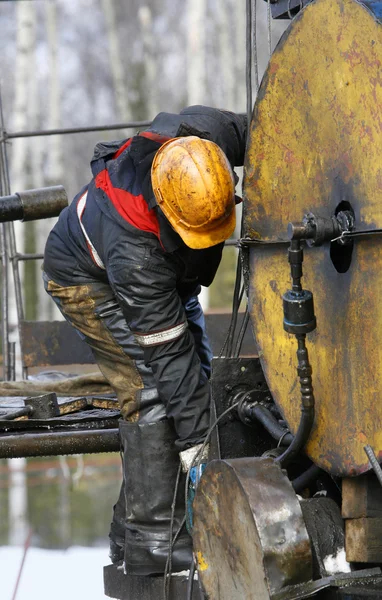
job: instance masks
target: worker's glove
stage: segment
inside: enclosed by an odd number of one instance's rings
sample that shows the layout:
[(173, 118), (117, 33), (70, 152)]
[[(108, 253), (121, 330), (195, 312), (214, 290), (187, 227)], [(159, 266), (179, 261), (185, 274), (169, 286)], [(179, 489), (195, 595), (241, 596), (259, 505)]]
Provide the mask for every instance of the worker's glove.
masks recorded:
[(202, 444), (200, 444), (180, 452), (180, 458), (183, 472), (189, 474), (188, 477), (187, 503), (186, 526), (189, 533), (192, 534), (193, 522), (193, 504), (197, 487), (207, 463), (209, 446), (205, 446), (201, 453)]

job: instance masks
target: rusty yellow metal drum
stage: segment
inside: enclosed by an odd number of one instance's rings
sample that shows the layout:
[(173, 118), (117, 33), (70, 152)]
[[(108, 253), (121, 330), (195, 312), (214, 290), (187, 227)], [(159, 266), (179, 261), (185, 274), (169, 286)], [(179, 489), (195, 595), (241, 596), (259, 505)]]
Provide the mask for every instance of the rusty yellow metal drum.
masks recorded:
[[(287, 254), (287, 226), (290, 221), (300, 221), (307, 212), (328, 218), (344, 208), (354, 211), (357, 230), (382, 228), (382, 27), (367, 9), (354, 0), (316, 0), (307, 6), (292, 23), (275, 50), (262, 83), (252, 118), (244, 179), (245, 213), (245, 234), (267, 243), (250, 248), (250, 306), (252, 325), (266, 377), (274, 398), (294, 434), (300, 420), (300, 394), (296, 368), (296, 340), (283, 330), (282, 294), (291, 287)], [(353, 476), (370, 469), (363, 447), (369, 443), (381, 460), (382, 452), (382, 235), (355, 239), (352, 251), (333, 242), (316, 248), (305, 247), (303, 287), (313, 291), (318, 328), (306, 337), (313, 371), (313, 383), (316, 402), (316, 419), (306, 451), (318, 465), (335, 475)]]

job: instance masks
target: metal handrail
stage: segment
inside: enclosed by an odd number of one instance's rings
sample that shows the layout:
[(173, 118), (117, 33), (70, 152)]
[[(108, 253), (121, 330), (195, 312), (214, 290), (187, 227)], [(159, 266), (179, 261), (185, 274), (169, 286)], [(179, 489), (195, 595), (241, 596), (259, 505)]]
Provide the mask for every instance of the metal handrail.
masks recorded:
[(120, 129), (130, 129), (134, 128), (147, 127), (151, 125), (152, 121), (147, 120), (145, 121), (133, 121), (125, 123), (84, 127), (54, 129), (46, 130), (35, 130), (9, 133), (5, 131), (0, 139), (0, 143), (8, 140), (9, 139), (44, 136), (72, 134), (92, 132), (117, 130)]

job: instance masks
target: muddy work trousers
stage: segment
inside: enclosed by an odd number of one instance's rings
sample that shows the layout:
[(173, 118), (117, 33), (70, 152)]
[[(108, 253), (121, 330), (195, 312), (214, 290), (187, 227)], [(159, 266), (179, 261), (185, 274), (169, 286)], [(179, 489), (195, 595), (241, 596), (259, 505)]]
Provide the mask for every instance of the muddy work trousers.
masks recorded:
[[(123, 560), (130, 574), (143, 575), (163, 573), (170, 545), (169, 530), (172, 497), (179, 464), (173, 427), (166, 419), (165, 408), (159, 398), (152, 370), (144, 364), (142, 348), (137, 344), (109, 285), (96, 281), (80, 285), (61, 286), (44, 274), (45, 287), (67, 320), (91, 348), (99, 368), (117, 394), (123, 419), (120, 423), (121, 453), (123, 465), (123, 481), (119, 498), (114, 508), (110, 532), (110, 557), (115, 564)], [(184, 307), (190, 330), (193, 334), (196, 348), (205, 372), (209, 375), (211, 353), (205, 331), (203, 314), (197, 298), (191, 298)], [(183, 531), (173, 551), (173, 566), (177, 571), (189, 567), (192, 555), (191, 541)], [(174, 523), (179, 525), (184, 509), (184, 499), (178, 494)]]
[[(127, 421), (144, 423), (157, 422), (165, 418), (165, 408), (159, 398), (152, 370), (144, 364), (142, 348), (138, 345), (126, 321), (110, 286), (105, 283), (96, 281), (80, 285), (61, 286), (52, 280), (44, 272), (44, 281), (45, 289), (55, 302), (65, 318), (77, 331), (83, 340), (88, 344), (101, 371), (115, 391), (120, 405), (122, 417)], [(197, 298), (193, 296), (184, 306), (190, 330), (194, 336), (196, 349), (200, 357), (203, 369), (209, 374), (212, 354), (205, 331), (204, 316)]]

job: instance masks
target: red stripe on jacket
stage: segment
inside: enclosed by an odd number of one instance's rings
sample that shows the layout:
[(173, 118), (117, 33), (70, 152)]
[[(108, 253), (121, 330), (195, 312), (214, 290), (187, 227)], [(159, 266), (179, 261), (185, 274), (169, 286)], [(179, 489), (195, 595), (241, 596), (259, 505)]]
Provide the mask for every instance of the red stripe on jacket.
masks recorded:
[(129, 223), (139, 230), (154, 233), (160, 240), (160, 234), (158, 221), (154, 210), (149, 210), (146, 202), (142, 194), (136, 196), (125, 190), (119, 188), (115, 188), (112, 184), (108, 171), (104, 168), (95, 178), (95, 183), (96, 187), (103, 190), (111, 201), (119, 214)]

